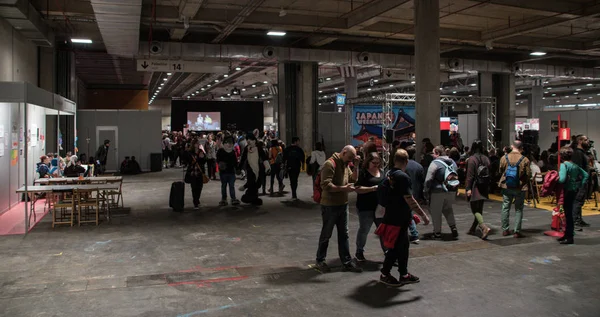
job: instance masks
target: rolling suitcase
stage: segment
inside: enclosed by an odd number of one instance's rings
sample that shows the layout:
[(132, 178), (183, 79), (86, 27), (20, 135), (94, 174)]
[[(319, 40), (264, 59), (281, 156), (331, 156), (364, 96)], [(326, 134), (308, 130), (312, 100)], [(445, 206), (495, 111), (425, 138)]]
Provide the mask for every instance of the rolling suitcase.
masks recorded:
[(183, 212), (184, 208), (185, 183), (182, 181), (178, 181), (173, 183), (172, 183), (169, 200), (169, 206), (176, 212)]

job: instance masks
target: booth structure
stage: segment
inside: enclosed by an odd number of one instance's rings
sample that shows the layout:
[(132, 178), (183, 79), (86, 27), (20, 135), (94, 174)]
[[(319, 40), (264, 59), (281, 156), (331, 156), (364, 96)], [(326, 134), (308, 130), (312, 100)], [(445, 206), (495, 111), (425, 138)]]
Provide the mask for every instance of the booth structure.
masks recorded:
[[(364, 142), (371, 136), (380, 136), (383, 160), (387, 164), (389, 157), (391, 144), (398, 134), (405, 135), (408, 139), (408, 135), (415, 131), (416, 118), (415, 113), (416, 98), (415, 94), (389, 93), (384, 95), (374, 96), (370, 98), (355, 98), (347, 99), (346, 116), (346, 130), (350, 139), (348, 144), (353, 144), (357, 141)], [(486, 141), (488, 149), (495, 148), (494, 133), (496, 126), (496, 98), (492, 97), (476, 96), (470, 97), (441, 95), (440, 100), (441, 105), (451, 106), (456, 105), (480, 105), (479, 110), (483, 109), (479, 115), (485, 115), (487, 122), (487, 136)]]
[[(76, 106), (74, 102), (25, 82), (0, 82), (0, 166), (5, 167), (0, 169), (0, 234), (15, 233), (27, 233), (34, 224), (29, 223), (29, 206), (28, 195), (19, 195), (15, 192), (21, 187), (33, 185), (37, 173), (36, 166), (41, 156), (49, 152), (54, 152), (64, 153), (68, 151), (76, 152), (76, 128), (75, 124)], [(60, 126), (65, 127), (66, 120), (69, 126), (61, 131)], [(73, 140), (69, 145), (62, 140)], [(73, 118), (65, 120), (65, 115)], [(64, 121), (61, 126), (61, 117)]]

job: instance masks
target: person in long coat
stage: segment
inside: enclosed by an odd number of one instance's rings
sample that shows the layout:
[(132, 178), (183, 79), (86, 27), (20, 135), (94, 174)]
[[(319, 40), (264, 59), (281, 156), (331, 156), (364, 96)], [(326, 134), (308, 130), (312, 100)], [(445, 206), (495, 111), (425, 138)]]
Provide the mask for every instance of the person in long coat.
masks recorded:
[[(482, 213), (485, 200), (488, 199), (490, 162), (488, 158), (483, 153), (483, 144), (479, 139), (473, 142), (471, 149), (471, 155), (467, 161), (466, 195), (470, 203), (471, 210), (474, 216), (474, 221), (468, 233), (474, 235), (478, 226), (482, 232), (481, 238), (486, 239), (491, 230), (484, 222)], [(488, 177), (487, 184), (483, 184), (482, 180), (478, 181), (478, 177), (480, 166), (486, 167), (488, 171)]]

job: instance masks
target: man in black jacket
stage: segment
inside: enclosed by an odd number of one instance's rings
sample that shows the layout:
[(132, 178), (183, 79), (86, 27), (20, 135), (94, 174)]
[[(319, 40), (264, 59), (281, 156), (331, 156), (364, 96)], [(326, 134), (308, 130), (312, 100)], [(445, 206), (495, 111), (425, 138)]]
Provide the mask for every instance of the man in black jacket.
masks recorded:
[[(589, 140), (587, 136), (583, 135), (579, 135), (576, 139), (576, 146), (574, 149), (572, 157), (572, 163), (576, 164), (589, 174), (589, 160), (586, 154), (590, 147)], [(582, 227), (589, 227), (589, 224), (582, 220), (582, 208), (585, 202), (588, 192), (588, 188), (589, 184), (587, 183), (581, 186), (575, 200), (575, 205), (573, 211), (574, 224), (580, 231)]]
[(96, 152), (96, 159), (98, 163), (99, 161), (99, 169), (98, 174), (101, 174), (105, 172), (108, 154), (108, 150), (110, 145), (110, 139), (109, 141), (108, 139), (104, 141), (103, 145), (100, 146)]
[(288, 172), (291, 187), (292, 191), (292, 201), (298, 201), (297, 194), (298, 180), (301, 169), (305, 161), (305, 154), (303, 150), (299, 147), (299, 143), (300, 139), (297, 137), (292, 137), (292, 144), (286, 148), (283, 153), (283, 160)]

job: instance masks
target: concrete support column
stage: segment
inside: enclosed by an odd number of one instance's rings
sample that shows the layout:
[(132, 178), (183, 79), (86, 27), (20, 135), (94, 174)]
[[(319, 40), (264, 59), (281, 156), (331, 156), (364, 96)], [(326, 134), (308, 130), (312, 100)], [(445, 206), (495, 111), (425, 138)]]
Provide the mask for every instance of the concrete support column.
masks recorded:
[[(493, 78), (494, 94), (497, 99), (497, 128), (502, 130), (502, 139), (500, 143), (503, 146), (510, 145), (515, 138), (515, 121), (516, 117), (515, 98), (515, 78), (513, 74), (494, 74)], [(497, 139), (495, 143), (499, 143)]]
[(278, 116), (277, 120), (280, 133), (280, 138), (287, 144), (291, 143), (291, 138), (295, 136), (299, 137), (301, 141), (301, 147), (306, 150), (311, 150), (316, 139), (317, 115), (317, 95), (318, 89), (317, 85), (318, 67), (318, 63), (308, 62), (301, 63), (283, 63), (279, 64), (278, 85), (279, 89), (278, 102)]
[(314, 145), (317, 135), (317, 113), (318, 73), (318, 64), (311, 62), (304, 62), (299, 64), (300, 68), (299, 74), (298, 87), (299, 93), (297, 94), (298, 98), (297, 118), (296, 125), (297, 136), (300, 138), (300, 146), (306, 151), (311, 151)]
[(357, 77), (345, 77), (344, 80), (344, 84), (345, 84), (344, 88), (346, 93), (346, 97), (349, 98), (354, 98), (358, 97), (358, 84)]
[(414, 2), (415, 32), (415, 48), (416, 102), (416, 136), (418, 140), (417, 145), (417, 153), (420, 153), (422, 144), (420, 141), (424, 138), (430, 138), (433, 145), (439, 145), (441, 141), (439, 129), (440, 125), (440, 93), (439, 89), (440, 71), (439, 12), (439, 0), (420, 0)]
[(544, 105), (542, 79), (536, 79), (532, 88), (531, 93), (528, 98), (528, 118), (539, 118), (540, 113), (542, 110)]
[[(487, 148), (488, 130), (488, 126), (487, 128), (489, 112), (490, 110), (491, 112), (490, 105), (481, 104), (478, 106), (479, 132), (479, 138)], [(493, 91), (493, 84), (492, 73), (478, 73), (478, 80), (479, 96), (486, 97), (495, 97)]]

